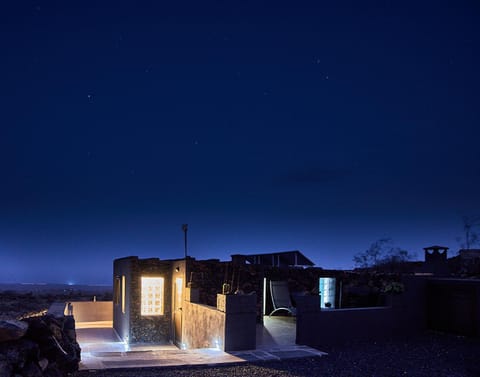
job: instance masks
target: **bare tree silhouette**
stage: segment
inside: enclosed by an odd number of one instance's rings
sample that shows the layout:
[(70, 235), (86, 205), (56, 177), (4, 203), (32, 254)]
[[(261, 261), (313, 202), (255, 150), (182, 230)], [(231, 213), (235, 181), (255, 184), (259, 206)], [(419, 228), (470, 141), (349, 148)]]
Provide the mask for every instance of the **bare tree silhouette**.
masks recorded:
[(394, 265), (411, 260), (414, 256), (407, 251), (399, 247), (395, 247), (391, 238), (381, 238), (370, 245), (370, 246), (366, 251), (358, 253), (354, 256), (353, 260), (356, 266), (364, 268), (372, 267), (389, 264), (390, 265)]
[(460, 248), (469, 250), (471, 247), (480, 243), (480, 216), (462, 216), (463, 228), (464, 233), (462, 237), (458, 237), (457, 240), (460, 244)]

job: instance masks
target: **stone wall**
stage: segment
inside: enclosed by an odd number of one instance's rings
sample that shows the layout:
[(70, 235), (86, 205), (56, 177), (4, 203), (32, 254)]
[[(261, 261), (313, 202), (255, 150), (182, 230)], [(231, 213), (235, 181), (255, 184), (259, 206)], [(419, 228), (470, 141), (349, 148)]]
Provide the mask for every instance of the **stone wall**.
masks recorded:
[[(172, 306), (172, 292), (171, 269), (171, 262), (167, 261), (161, 261), (158, 259), (148, 259), (138, 260), (131, 265), (131, 282), (126, 284), (130, 289), (130, 343), (142, 342), (149, 343), (158, 343), (167, 342), (171, 340)], [(141, 276), (160, 276), (164, 278), (164, 314), (152, 316), (141, 316)]]
[[(303, 294), (306, 292), (318, 293), (319, 276), (325, 276), (325, 271), (320, 268), (306, 268), (308, 269), (296, 268), (277, 267), (243, 264), (234, 264), (231, 262), (221, 262), (217, 260), (200, 261), (190, 260), (190, 266), (189, 279), (193, 286), (200, 288), (200, 302), (207, 305), (216, 306), (217, 294), (222, 292), (222, 287), (224, 283), (228, 283), (231, 288), (231, 293), (239, 291), (243, 294), (256, 293), (256, 308), (257, 318), (260, 319), (263, 313), (263, 290), (264, 278), (271, 280), (283, 280), (288, 282), (290, 291), (293, 297), (297, 294)], [(269, 298), (265, 304), (267, 315), (273, 308)]]
[[(257, 319), (261, 319), (265, 303), (265, 313), (269, 314), (273, 309), (267, 286), (267, 300), (263, 304), (263, 287), (264, 277), (268, 280), (287, 281), (294, 305), (297, 298), (307, 294), (319, 295), (319, 277), (335, 277), (337, 282), (337, 294), (335, 306), (344, 308), (381, 306), (385, 304), (382, 289), (391, 281), (398, 281), (402, 278), (399, 274), (373, 273), (359, 273), (343, 271), (326, 270), (314, 267), (304, 268), (295, 268), (279, 267), (245, 264), (236, 264), (232, 262), (222, 262), (218, 260), (198, 261), (192, 259), (189, 263), (189, 271), (188, 278), (194, 286), (200, 288), (200, 303), (212, 306), (216, 306), (216, 295), (222, 292), (222, 286), (226, 281), (231, 287), (232, 293), (239, 289), (244, 295), (255, 291), (257, 298)], [(342, 289), (341, 302), (339, 293)]]
[[(121, 285), (121, 280), (124, 275), (125, 279), (125, 313), (122, 312), (122, 307), (121, 288), (114, 294), (113, 311), (113, 326), (122, 339), (130, 343), (162, 343), (169, 342), (172, 338), (172, 265), (177, 261), (163, 261), (157, 258), (143, 259), (136, 257), (128, 257), (118, 259), (114, 261), (114, 291), (116, 285), (115, 280), (119, 279)], [(146, 316), (141, 314), (141, 277), (162, 277), (164, 280), (163, 303), (163, 315), (150, 315)]]
[(57, 318), (51, 315), (26, 318), (20, 321), (13, 320), (9, 321), (0, 321), (0, 377), (62, 376), (77, 371), (80, 359), (80, 348), (76, 340), (75, 323), (72, 316), (68, 316)]

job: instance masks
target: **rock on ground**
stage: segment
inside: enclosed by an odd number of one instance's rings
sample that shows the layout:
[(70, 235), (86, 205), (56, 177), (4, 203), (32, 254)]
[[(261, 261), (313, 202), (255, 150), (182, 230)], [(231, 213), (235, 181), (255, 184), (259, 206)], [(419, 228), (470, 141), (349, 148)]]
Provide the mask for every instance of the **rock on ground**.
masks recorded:
[(26, 333), (28, 329), (28, 324), (25, 322), (17, 320), (2, 320), (0, 323), (0, 342), (3, 342), (12, 340), (16, 340), (22, 338)]

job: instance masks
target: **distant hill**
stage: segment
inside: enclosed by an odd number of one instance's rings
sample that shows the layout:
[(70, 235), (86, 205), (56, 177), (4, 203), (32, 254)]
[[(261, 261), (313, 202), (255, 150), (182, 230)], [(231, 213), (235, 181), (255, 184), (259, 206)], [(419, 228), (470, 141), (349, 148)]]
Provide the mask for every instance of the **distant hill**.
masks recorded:
[(46, 284), (16, 283), (0, 283), (0, 292), (10, 291), (20, 293), (49, 294), (57, 294), (80, 293), (84, 295), (90, 295), (88, 294), (97, 295), (112, 292), (112, 286), (106, 285), (79, 285), (57, 284)]

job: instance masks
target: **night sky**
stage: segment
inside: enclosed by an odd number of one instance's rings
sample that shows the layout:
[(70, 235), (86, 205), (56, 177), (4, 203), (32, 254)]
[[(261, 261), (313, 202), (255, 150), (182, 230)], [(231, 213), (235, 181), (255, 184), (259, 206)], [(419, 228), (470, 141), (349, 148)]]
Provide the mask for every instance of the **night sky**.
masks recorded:
[(182, 223), (189, 223), (189, 254), (199, 259), (218, 258), (228, 261), (230, 254), (300, 250), (322, 268), (352, 268), (352, 256), (382, 237), (391, 237), (397, 245), (421, 256), (422, 247), (439, 244), (458, 250), (457, 236), (462, 236), (462, 215), (480, 215), (480, 3), (476, 1), (239, 1), (90, 1), (3, 1), (0, 12), (0, 282), (42, 282), (111, 283), (112, 259), (130, 255), (167, 259), (184, 257)]

